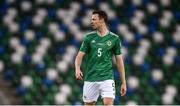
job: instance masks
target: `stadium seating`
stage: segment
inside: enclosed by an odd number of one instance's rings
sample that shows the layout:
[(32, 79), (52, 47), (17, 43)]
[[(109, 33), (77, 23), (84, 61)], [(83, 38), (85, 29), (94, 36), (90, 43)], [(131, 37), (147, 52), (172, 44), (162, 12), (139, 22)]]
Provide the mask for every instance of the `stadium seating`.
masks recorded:
[[(113, 32), (118, 34), (122, 39), (123, 52), (125, 63), (128, 89), (126, 97), (121, 97), (119, 92), (120, 86), (120, 77), (114, 64), (114, 76), (116, 83), (116, 95), (115, 104), (132, 105), (154, 104), (177, 105), (180, 103), (180, 66), (180, 11), (179, 0), (5, 0), (0, 2), (0, 16), (1, 20), (0, 27), (0, 73), (2, 73), (6, 81), (11, 82), (12, 87), (16, 90), (18, 96), (22, 98), (22, 104), (32, 104), (36, 105), (45, 104), (43, 105), (53, 104), (82, 105), (82, 90), (83, 82), (75, 80), (74, 71), (74, 60), (85, 34), (91, 30), (90, 22), (91, 12), (95, 9), (101, 9), (107, 12), (109, 19), (109, 29)], [(98, 101), (97, 104), (102, 104), (102, 101)]]

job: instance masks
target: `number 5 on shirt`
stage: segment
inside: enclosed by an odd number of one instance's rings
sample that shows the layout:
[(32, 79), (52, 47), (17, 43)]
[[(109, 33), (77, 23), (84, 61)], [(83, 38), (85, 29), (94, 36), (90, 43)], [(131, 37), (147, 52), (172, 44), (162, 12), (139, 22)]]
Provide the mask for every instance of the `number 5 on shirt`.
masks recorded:
[(98, 57), (101, 57), (102, 53), (102, 48), (98, 48)]

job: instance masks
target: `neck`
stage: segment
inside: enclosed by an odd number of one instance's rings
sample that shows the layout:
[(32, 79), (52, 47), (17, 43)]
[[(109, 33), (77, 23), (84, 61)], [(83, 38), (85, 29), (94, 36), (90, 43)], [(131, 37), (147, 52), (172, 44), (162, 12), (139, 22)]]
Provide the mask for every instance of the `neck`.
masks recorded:
[(102, 26), (96, 30), (99, 32), (100, 36), (105, 36), (108, 32), (107, 26), (105, 25)]

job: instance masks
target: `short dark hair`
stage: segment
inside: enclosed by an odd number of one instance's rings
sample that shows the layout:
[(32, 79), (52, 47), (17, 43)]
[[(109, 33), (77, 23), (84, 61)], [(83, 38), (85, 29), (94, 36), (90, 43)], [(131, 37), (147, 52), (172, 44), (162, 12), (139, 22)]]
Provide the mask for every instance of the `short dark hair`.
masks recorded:
[(98, 14), (99, 16), (99, 18), (103, 18), (105, 23), (107, 24), (108, 20), (108, 16), (107, 16), (106, 12), (105, 12), (101, 10), (95, 10), (91, 13), (94, 14)]

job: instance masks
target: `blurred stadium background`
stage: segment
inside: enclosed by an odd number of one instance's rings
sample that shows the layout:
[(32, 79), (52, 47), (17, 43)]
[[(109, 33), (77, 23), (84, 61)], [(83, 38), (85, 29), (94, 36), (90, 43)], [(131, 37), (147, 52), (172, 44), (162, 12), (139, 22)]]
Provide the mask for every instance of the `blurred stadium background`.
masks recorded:
[[(74, 75), (74, 60), (85, 33), (91, 31), (90, 21), (91, 13), (94, 9), (101, 9), (107, 12), (109, 17), (109, 27), (111, 31), (121, 36), (123, 48), (122, 48), (125, 61), (128, 90), (126, 96), (122, 98), (119, 93), (120, 85), (119, 76), (116, 67), (114, 67), (114, 73), (116, 84), (116, 95), (115, 104), (121, 104), (125, 105), (132, 104), (136, 105), (147, 104), (171, 104), (175, 105), (180, 104), (180, 41), (180, 0), (1, 0), (0, 3), (0, 59), (0, 104), (55, 104), (78, 105), (82, 105), (82, 81), (76, 81)], [(97, 104), (103, 104), (99, 100)]]

